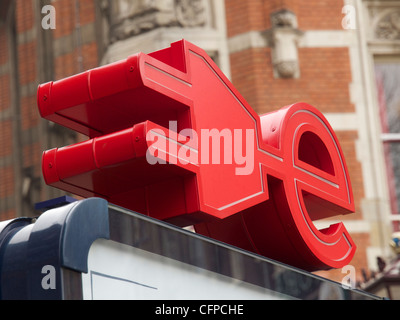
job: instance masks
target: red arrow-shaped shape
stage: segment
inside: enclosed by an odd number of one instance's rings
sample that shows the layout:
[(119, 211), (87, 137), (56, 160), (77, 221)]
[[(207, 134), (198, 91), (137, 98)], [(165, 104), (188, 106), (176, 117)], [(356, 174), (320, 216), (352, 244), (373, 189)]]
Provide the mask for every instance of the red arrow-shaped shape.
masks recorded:
[(307, 104), (299, 103), (262, 116), (258, 116), (204, 51), (188, 42), (180, 41), (163, 50), (148, 55), (141, 53), (114, 64), (102, 67), (62, 80), (41, 85), (38, 90), (38, 104), (42, 117), (88, 135), (91, 139), (79, 144), (45, 152), (43, 158), (43, 170), (46, 183), (79, 195), (104, 197), (111, 202), (148, 215), (180, 225), (196, 224), (197, 232), (309, 270), (339, 267), (348, 264), (354, 254), (355, 246), (343, 224), (336, 224), (325, 230), (317, 230), (312, 221), (326, 217), (354, 212), (354, 203), (350, 181), (341, 149), (333, 130), (320, 112)]

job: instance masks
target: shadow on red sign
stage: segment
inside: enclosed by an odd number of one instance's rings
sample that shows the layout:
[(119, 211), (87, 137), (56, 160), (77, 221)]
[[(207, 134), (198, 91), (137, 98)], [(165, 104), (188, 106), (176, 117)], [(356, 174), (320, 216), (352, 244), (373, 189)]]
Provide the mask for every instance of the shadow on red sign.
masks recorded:
[(46, 151), (43, 156), (43, 173), (47, 184), (84, 197), (102, 197), (115, 204), (180, 226), (195, 225), (196, 232), (262, 255), (309, 271), (342, 267), (351, 261), (356, 247), (342, 222), (319, 231), (314, 225), (313, 220), (354, 212), (354, 203), (349, 176), (338, 140), (328, 122), (318, 110), (304, 103), (298, 103), (261, 116), (253, 110), (203, 50), (184, 40), (172, 44), (171, 47), (149, 54), (139, 53), (119, 62), (82, 73), (62, 80), (41, 85), (38, 90), (38, 105), (42, 117), (89, 136), (90, 140), (63, 148)]

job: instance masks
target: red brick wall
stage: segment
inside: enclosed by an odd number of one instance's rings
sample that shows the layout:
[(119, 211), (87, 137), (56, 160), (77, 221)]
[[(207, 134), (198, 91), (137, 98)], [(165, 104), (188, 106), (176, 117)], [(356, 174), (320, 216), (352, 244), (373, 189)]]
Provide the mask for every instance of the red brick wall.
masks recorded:
[(352, 186), (354, 199), (355, 199), (355, 213), (343, 217), (343, 220), (349, 220), (362, 219), (361, 206), (361, 201), (365, 196), (364, 192), (362, 171), (361, 164), (357, 158), (356, 152), (356, 148), (355, 144), (358, 138), (358, 134), (357, 131), (337, 131), (336, 134), (340, 143), (348, 169)]
[[(4, 75), (0, 76), (0, 112), (4, 110), (9, 108), (10, 102), (10, 77), (8, 72)], [(6, 63), (2, 64), (0, 64), (1, 65), (6, 65)]]
[[(10, 68), (8, 67), (9, 59), (9, 48), (8, 44), (9, 40), (7, 33), (6, 25), (3, 24), (0, 28), (0, 69), (2, 72), (0, 75), (0, 157), (6, 159), (12, 156), (12, 121), (9, 116), (11, 100), (10, 75)], [(14, 214), (15, 214), (15, 211), (10, 211), (3, 204), (5, 199), (13, 195), (14, 189), (14, 176), (13, 167), (4, 161), (4, 163), (0, 165), (0, 221), (5, 220)]]
[(300, 0), (295, 12), (297, 14), (298, 22), (299, 26), (301, 30), (341, 30), (342, 28), (341, 22), (343, 18), (342, 12), (342, 8), (344, 5), (344, 0)]
[(34, 17), (33, 0), (16, 0), (16, 26), (17, 34), (21, 33), (32, 29), (34, 25)]
[[(83, 71), (97, 67), (99, 64), (96, 39), (93, 39), (93, 42), (82, 44), (79, 50), (77, 48), (73, 48), (68, 52), (62, 55), (55, 57), (55, 79), (61, 79)], [(74, 33), (76, 26), (77, 13), (75, 3), (75, 1), (69, 0), (57, 0), (54, 4), (57, 14), (57, 28), (54, 30), (53, 35), (54, 40), (61, 40), (65, 37), (72, 36), (76, 37)], [(80, 28), (82, 28), (86, 25), (95, 22), (95, 9), (94, 0), (79, 0), (79, 20)], [(79, 64), (78, 62), (79, 54), (81, 54), (83, 58), (82, 65), (82, 70), (79, 70)]]
[[(52, 2), (57, 14), (57, 26), (53, 33), (53, 37), (57, 39), (58, 38), (69, 35), (72, 33), (76, 25), (77, 13), (75, 4), (75, 0), (59, 0)], [(95, 5), (94, 0), (79, 0), (79, 21), (81, 25), (84, 25), (95, 21)]]
[[(12, 121), (9, 119), (5, 119), (0, 122), (0, 157), (4, 157), (9, 156), (12, 154)], [(0, 175), (1, 183), (3, 183), (2, 177)]]
[[(37, 178), (42, 180), (41, 165), (41, 156), (46, 144), (39, 138), (42, 131), (40, 117), (36, 103), (36, 87), (42, 81), (40, 73), (40, 55), (43, 48), (39, 46), (39, 38), (43, 32), (52, 34), (53, 44), (53, 52), (58, 52), (55, 47), (57, 41), (62, 42), (69, 37), (75, 45), (62, 54), (53, 57), (53, 64), (54, 68), (52, 80), (63, 78), (84, 70), (97, 67), (99, 63), (95, 36), (89, 39), (86, 38), (80, 49), (76, 48), (76, 13), (75, 0), (57, 0), (50, 3), (56, 10), (56, 30), (41, 30), (41, 21), (44, 16), (34, 0), (15, 0), (15, 28), (17, 35), (15, 53), (15, 57), (9, 57), (9, 40), (5, 24), (0, 27), (0, 157), (4, 165), (0, 167), (0, 221), (11, 218), (16, 215), (16, 208), (10, 208), (10, 203), (15, 202), (16, 170), (21, 172), (21, 179), (26, 169)], [(95, 0), (80, 0), (79, 3), (81, 28), (95, 22)], [(14, 130), (19, 130), (20, 156), (20, 168), (14, 167), (14, 145), (17, 140), (13, 134)], [(18, 90), (12, 87), (13, 83), (11, 73), (13, 59), (17, 66), (16, 75)], [(16, 105), (12, 105), (11, 95), (14, 91), (20, 94), (16, 98)], [(19, 121), (14, 121), (13, 114), (15, 109), (20, 113)], [(78, 54), (82, 55), (82, 70), (79, 69)], [(33, 214), (33, 209), (25, 208), (27, 212), (19, 213), (25, 215)], [(42, 189), (41, 193), (44, 201), (47, 194)]]
[(73, 30), (75, 23), (75, 10), (74, 1), (62, 0), (58, 0), (52, 4), (56, 11), (57, 15), (56, 28), (53, 32), (53, 37), (56, 39), (71, 34)]
[(36, 49), (36, 45), (35, 39), (27, 43), (22, 43), (18, 45), (18, 56), (19, 78), (19, 84), (24, 85), (29, 84), (36, 81), (37, 77), (37, 63), (36, 58), (37, 54)]
[(4, 65), (8, 60), (8, 49), (7, 42), (8, 40), (6, 32), (6, 28), (3, 24), (0, 28), (0, 43), (4, 45), (1, 45), (0, 48), (0, 65)]
[(270, 48), (253, 48), (231, 54), (231, 71), (233, 83), (253, 108), (261, 114), (295, 102), (306, 102), (317, 107), (324, 112), (354, 112), (354, 105), (350, 102), (349, 87), (351, 76), (348, 48), (299, 48), (300, 77), (296, 79), (274, 79)]
[(244, 31), (257, 30), (262, 30), (266, 29), (266, 19), (263, 1), (259, 0), (254, 1), (254, 0), (247, 1), (239, 0), (225, 0), (226, 8), (227, 30), (228, 38), (241, 33)]
[(0, 177), (2, 178), (2, 182), (0, 185), (0, 199), (4, 199), (5, 198), (13, 195), (14, 189), (14, 176), (13, 167), (11, 166), (3, 166), (5, 167), (0, 167)]
[[(34, 0), (17, 0), (16, 22), (17, 26), (17, 34), (23, 41), (17, 43), (17, 58), (19, 87), (37, 86), (39, 78), (38, 45), (38, 34), (34, 33), (35, 21), (37, 20), (41, 21), (41, 17), (38, 12), (34, 9)], [(36, 104), (36, 92), (28, 92), (27, 95), (20, 95), (18, 98), (18, 106), (20, 114), (19, 128), (20, 134), (21, 151), (20, 154), (22, 158), (21, 161), (22, 171), (31, 167), (33, 172), (38, 172), (40, 168), (40, 162), (41, 154), (40, 150), (36, 150), (32, 149), (32, 143), (40, 143), (29, 138), (27, 142), (23, 137), (38, 130), (39, 120)], [(33, 33), (34, 35), (31, 39), (27, 33)], [(25, 212), (21, 214), (27, 215), (32, 214), (29, 212)]]
[(343, 18), (342, 11), (344, 4), (344, 0), (251, 0), (245, 1), (239, 0), (225, 0), (226, 8), (228, 38), (241, 33), (245, 30), (264, 30), (271, 27), (270, 14), (283, 9), (287, 9), (295, 13), (297, 17), (299, 28), (302, 30), (337, 30), (342, 29), (341, 22)]
[(36, 97), (31, 95), (31, 96), (26, 97), (22, 97), (20, 100), (21, 120), (21, 128), (22, 130), (26, 130), (37, 127), (39, 124), (40, 119), (39, 112), (32, 107), (35, 106), (36, 102)]

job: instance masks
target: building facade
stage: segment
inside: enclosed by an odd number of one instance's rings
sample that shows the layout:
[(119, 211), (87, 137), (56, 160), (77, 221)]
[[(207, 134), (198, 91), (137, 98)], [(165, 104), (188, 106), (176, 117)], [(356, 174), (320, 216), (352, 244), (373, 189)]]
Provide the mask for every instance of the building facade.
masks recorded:
[[(43, 150), (68, 145), (81, 138), (75, 133), (40, 119), (36, 105), (36, 90), (39, 83), (60, 79), (95, 67), (122, 59), (136, 52), (151, 52), (168, 46), (172, 42), (184, 38), (206, 50), (252, 107), (260, 114), (269, 112), (300, 101), (309, 103), (323, 112), (337, 134), (349, 168), (357, 212), (341, 218), (359, 248), (352, 262), (356, 272), (356, 279), (361, 282), (364, 273), (377, 269), (376, 260), (378, 256), (388, 260), (391, 255), (389, 244), (391, 234), (399, 229), (400, 187), (400, 91), (395, 89), (400, 77), (400, 1), (335, 0), (118, 0), (7, 0), (0, 3), (0, 221), (19, 216), (36, 215), (32, 207), (37, 202), (58, 196), (63, 192), (45, 186), (41, 173), (41, 155)], [(318, 273), (339, 282), (346, 275), (341, 269)], [(315, 221), (316, 226), (320, 228), (333, 222)], [(54, 17), (55, 29), (48, 23)], [(50, 4), (56, 16), (51, 16)]]

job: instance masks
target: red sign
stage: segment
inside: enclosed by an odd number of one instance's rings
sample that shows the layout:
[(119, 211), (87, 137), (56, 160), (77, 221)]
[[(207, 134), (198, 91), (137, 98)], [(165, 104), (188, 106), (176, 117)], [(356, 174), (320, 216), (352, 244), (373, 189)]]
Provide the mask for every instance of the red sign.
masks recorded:
[(261, 116), (252, 109), (210, 58), (203, 50), (185, 41), (178, 41), (169, 48), (149, 54), (139, 53), (119, 62), (82, 73), (62, 80), (41, 85), (38, 90), (38, 103), (41, 116), (89, 136), (90, 140), (62, 148), (46, 151), (43, 156), (43, 173), (47, 184), (84, 197), (98, 196), (123, 207), (181, 226), (194, 225), (197, 232), (256, 253), (308, 270), (339, 268), (350, 263), (356, 248), (349, 234), (341, 222), (319, 231), (313, 224), (314, 220), (354, 212), (354, 203), (349, 176), (338, 140), (328, 122), (318, 110), (304, 103), (298, 103)]

